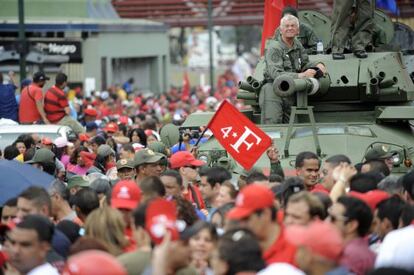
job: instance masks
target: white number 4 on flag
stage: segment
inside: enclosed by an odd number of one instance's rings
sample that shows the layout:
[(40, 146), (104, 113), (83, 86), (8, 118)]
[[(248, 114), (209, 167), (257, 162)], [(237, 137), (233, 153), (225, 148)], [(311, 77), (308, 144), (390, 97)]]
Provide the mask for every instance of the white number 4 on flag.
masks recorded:
[(223, 137), (224, 139), (228, 137), (232, 130), (232, 129), (231, 125), (230, 127), (221, 128), (221, 132), (223, 133)]

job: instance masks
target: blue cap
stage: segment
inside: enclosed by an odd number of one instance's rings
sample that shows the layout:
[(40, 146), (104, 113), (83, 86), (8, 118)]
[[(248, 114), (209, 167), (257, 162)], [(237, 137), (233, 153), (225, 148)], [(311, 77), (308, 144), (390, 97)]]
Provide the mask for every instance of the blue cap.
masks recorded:
[(91, 122), (87, 122), (85, 126), (86, 126), (86, 131), (88, 131), (88, 132), (93, 130), (98, 129), (98, 126), (96, 122), (90, 121)]

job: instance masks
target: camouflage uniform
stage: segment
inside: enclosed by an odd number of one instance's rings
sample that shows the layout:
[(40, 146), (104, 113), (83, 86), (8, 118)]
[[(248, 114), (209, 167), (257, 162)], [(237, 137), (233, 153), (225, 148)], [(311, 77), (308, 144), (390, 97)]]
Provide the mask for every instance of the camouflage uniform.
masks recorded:
[(295, 96), (281, 98), (274, 93), (273, 88), (273, 80), (282, 75), (287, 75), (298, 79), (298, 74), (308, 68), (316, 65), (318, 63), (310, 63), (307, 52), (296, 37), (292, 48), (288, 48), (281, 38), (277, 40), (267, 40), (264, 54), (265, 60), (264, 79), (266, 83), (262, 86), (259, 98), (259, 104), (261, 108), (261, 124), (267, 124), (288, 123), (290, 114), (291, 106), (295, 101)]
[[(301, 22), (299, 28), (299, 34), (296, 38), (300, 41), (303, 46), (307, 51), (308, 54), (312, 54), (316, 53), (317, 48), (316, 50), (318, 40), (319, 40), (312, 28), (312, 27), (305, 23)], [(274, 39), (276, 40), (280, 39), (281, 33), (280, 35), (280, 30), (278, 27), (275, 32)]]
[(356, 1), (356, 19), (354, 25), (351, 41), (353, 52), (364, 50), (367, 45), (371, 44), (372, 40), (373, 21), (370, 0), (334, 0), (334, 5), (331, 30), (332, 36), (332, 53), (343, 53), (345, 44), (346, 44), (351, 28), (351, 24), (354, 1)]

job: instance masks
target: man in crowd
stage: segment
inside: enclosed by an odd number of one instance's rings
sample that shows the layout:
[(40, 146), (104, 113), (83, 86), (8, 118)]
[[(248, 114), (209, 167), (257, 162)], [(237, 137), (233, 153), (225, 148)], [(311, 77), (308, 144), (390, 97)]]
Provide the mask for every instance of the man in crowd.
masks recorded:
[(3, 75), (4, 74), (0, 73), (0, 118), (9, 119), (14, 120), (12, 121), (18, 122), (18, 106), (15, 95), (16, 87), (16, 83), (14, 79), (14, 74), (11, 70), (8, 75), (10, 80), (10, 84), (3, 84)]
[(48, 192), (50, 196), (51, 200), (51, 213), (54, 220), (57, 223), (63, 220), (69, 220), (78, 224), (82, 224), (82, 223), (77, 216), (75, 211), (70, 207), (69, 200), (70, 193), (64, 183), (59, 180), (55, 180), (51, 187), (49, 188)]
[(183, 197), (193, 203), (199, 210), (205, 209), (205, 204), (199, 189), (195, 184), (199, 176), (198, 171), (199, 167), (205, 165), (205, 162), (197, 159), (188, 151), (180, 151), (173, 154), (170, 159), (170, 165), (172, 169), (176, 169), (182, 177), (183, 181)]
[(363, 275), (373, 268), (375, 261), (375, 254), (369, 249), (368, 242), (365, 238), (369, 232), (373, 218), (373, 216), (370, 208), (366, 203), (359, 199), (349, 196), (343, 196), (338, 198), (337, 202), (332, 207), (329, 214), (329, 219), (341, 232), (345, 242), (345, 246), (341, 260), (341, 264), (357, 275)]
[(246, 227), (254, 233), (258, 239), (263, 252), (263, 257), (267, 264), (278, 263), (280, 262), (285, 263), (294, 264), (296, 248), (286, 240), (283, 226), (278, 223), (276, 209), (274, 206), (274, 196), (269, 188), (261, 185), (252, 184), (243, 188), (238, 195), (236, 199), (236, 206), (227, 214), (227, 218), (231, 220), (235, 220), (239, 222), (241, 226)]
[(312, 152), (305, 151), (298, 154), (295, 161), (296, 174), (303, 179), (305, 186), (308, 191), (312, 191), (318, 182), (319, 178), (319, 174), (320, 162), (318, 156)]
[(19, 120), (21, 124), (40, 124), (44, 123), (46, 124), (50, 124), (47, 118), (44, 110), (43, 97), (43, 93), (42, 89), (44, 86), (47, 80), (51, 79), (46, 76), (44, 72), (36, 72), (33, 76), (33, 83), (27, 86), (22, 90), (20, 98), (19, 113)]
[(285, 212), (284, 223), (286, 226), (295, 225), (306, 225), (315, 220), (323, 220), (325, 216), (325, 210), (323, 205), (319, 199), (314, 195), (306, 191), (302, 191), (293, 195), (289, 198), (288, 202), (285, 208)]
[(9, 233), (8, 242), (6, 249), (10, 258), (10, 264), (18, 270), (21, 274), (40, 275), (57, 275), (60, 273), (51, 264), (47, 263), (46, 257), (51, 248), (52, 237), (54, 232), (54, 225), (45, 217), (41, 215), (28, 215)]
[(171, 196), (180, 197), (182, 196), (183, 188), (183, 180), (180, 174), (175, 170), (167, 170), (162, 173), (160, 178), (164, 186), (165, 190), (166, 196)]
[(334, 155), (330, 157), (329, 157), (323, 162), (321, 170), (321, 180), (322, 178), (321, 184), (316, 184), (314, 189), (312, 190), (316, 192), (321, 192), (329, 194), (333, 187), (335, 183), (335, 181), (333, 177), (333, 172), (336, 167), (342, 163), (346, 163), (351, 164), (351, 161), (347, 156), (340, 154), (336, 155)]
[(290, 76), (294, 78), (302, 79), (315, 77), (317, 71), (316, 69), (320, 70), (323, 75), (327, 70), (323, 64), (318, 62), (312, 63), (310, 62), (306, 51), (296, 38), (299, 32), (299, 23), (298, 18), (292, 15), (288, 14), (281, 19), (280, 26), (281, 37), (277, 40), (267, 40), (264, 57), (265, 57), (264, 82), (266, 82), (261, 89), (259, 100), (259, 104), (261, 108), (261, 124), (270, 124), (287, 123), (289, 119), (291, 108), (295, 101), (294, 95), (287, 97), (279, 97), (273, 90), (273, 83), (276, 78), (282, 75)]
[(17, 208), (17, 198), (11, 198), (5, 202), (2, 208), (1, 215), (1, 222), (2, 224), (6, 224), (16, 218), (18, 209)]
[(162, 167), (160, 162), (165, 156), (156, 153), (149, 149), (142, 149), (135, 154), (134, 161), (135, 168), (136, 174), (136, 182), (139, 184), (145, 178), (149, 176), (159, 176), (162, 172)]
[(55, 79), (55, 83), (46, 93), (44, 97), (44, 111), (46, 114), (47, 119), (50, 123), (55, 124), (65, 125), (71, 127), (77, 134), (81, 133), (85, 132), (85, 131), (81, 124), (77, 121), (70, 117), (71, 109), (70, 111), (69, 103), (64, 90), (67, 85), (67, 75), (63, 73), (58, 73)]
[(117, 171), (117, 175), (120, 180), (135, 180), (135, 172), (134, 163), (132, 159), (121, 159), (116, 162)]

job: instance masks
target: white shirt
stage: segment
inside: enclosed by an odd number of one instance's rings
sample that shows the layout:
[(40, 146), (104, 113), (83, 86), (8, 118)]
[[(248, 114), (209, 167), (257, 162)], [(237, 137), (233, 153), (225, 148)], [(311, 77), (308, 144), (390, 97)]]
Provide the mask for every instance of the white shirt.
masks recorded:
[(406, 227), (393, 231), (387, 234), (379, 250), (376, 260), (375, 264), (375, 268), (386, 267), (393, 267), (405, 269), (409, 271), (414, 271), (414, 224)]
[(36, 267), (26, 274), (29, 275), (59, 275), (59, 273), (57, 269), (50, 264), (49, 263), (45, 263), (41, 265)]
[(258, 275), (272, 275), (276, 274), (291, 275), (305, 275), (305, 273), (293, 266), (289, 264), (285, 263), (275, 263), (268, 266), (264, 269), (259, 272)]

